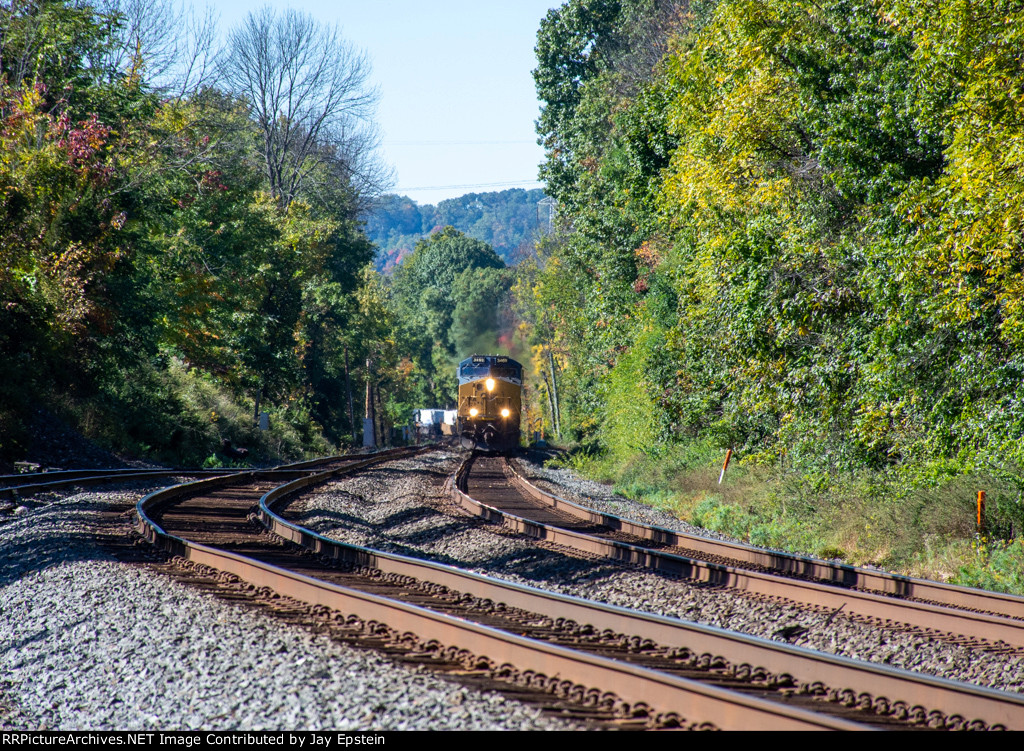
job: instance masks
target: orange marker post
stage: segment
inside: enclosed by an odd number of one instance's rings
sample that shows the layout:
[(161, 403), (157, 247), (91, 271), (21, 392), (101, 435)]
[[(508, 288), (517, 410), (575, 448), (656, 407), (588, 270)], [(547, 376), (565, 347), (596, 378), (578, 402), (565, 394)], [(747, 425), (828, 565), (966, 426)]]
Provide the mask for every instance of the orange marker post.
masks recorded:
[(722, 484), (726, 470), (730, 461), (733, 451), (730, 447), (727, 452), (723, 466), (720, 475), (719, 484)]
[(977, 493), (977, 528), (978, 534), (982, 534), (984, 530), (984, 516), (986, 497), (986, 491), (982, 490)]

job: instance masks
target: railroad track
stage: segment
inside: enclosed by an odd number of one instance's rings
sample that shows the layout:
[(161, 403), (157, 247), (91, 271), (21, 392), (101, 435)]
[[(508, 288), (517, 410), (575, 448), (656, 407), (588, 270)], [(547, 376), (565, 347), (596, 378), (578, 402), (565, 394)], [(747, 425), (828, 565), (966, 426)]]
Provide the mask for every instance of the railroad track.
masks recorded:
[(12, 502), (28, 498), (36, 494), (73, 487), (82, 487), (118, 483), (128, 484), (133, 482), (171, 477), (213, 477), (238, 473), (243, 470), (231, 469), (177, 470), (130, 470), (77, 470), (0, 476), (0, 500)]
[[(584, 552), (678, 576), (707, 586), (720, 587), (782, 600), (868, 619), (890, 628), (909, 629), (959, 644), (982, 645), (991, 650), (1018, 654), (1024, 647), (1024, 619), (1019, 617), (1022, 598), (917, 580), (906, 580), (904, 590), (911, 593), (927, 590), (931, 598), (924, 600), (851, 587), (859, 569), (823, 561), (761, 551), (731, 543), (722, 543), (630, 521), (582, 507), (545, 492), (527, 482), (505, 458), (471, 455), (457, 472), (452, 485), (452, 497), (467, 511), (536, 539), (542, 539)], [(736, 565), (704, 560), (693, 548), (698, 545), (719, 562), (727, 552), (748, 548), (752, 558), (759, 551), (765, 556), (760, 565)], [(792, 576), (794, 561), (817, 565), (821, 571), (851, 569), (851, 575), (841, 584), (823, 577)], [(904, 578), (878, 572), (866, 572), (879, 581)], [(772, 559), (780, 560), (779, 570), (771, 570), (762, 563)], [(943, 603), (943, 597), (958, 604)]]
[[(208, 478), (240, 474), (251, 470), (224, 467), (204, 469), (91, 469), (65, 470), (7, 475), (0, 475), (0, 500), (14, 501), (30, 497), (36, 494), (72, 487), (81, 487), (117, 483), (126, 483), (171, 477), (189, 477)], [(339, 461), (341, 457), (326, 457), (281, 465), (265, 472), (290, 472)], [(367, 455), (351, 455), (352, 458), (363, 457)]]
[(780, 551), (766, 549), (733, 541), (713, 539), (636, 522), (579, 505), (543, 490), (528, 481), (514, 464), (506, 461), (504, 471), (515, 486), (545, 507), (566, 514), (568, 518), (619, 532), (670, 552), (707, 561), (743, 568), (772, 572), (853, 590), (870, 591), (895, 597), (1024, 620), (1024, 598), (1017, 596), (959, 586)]
[[(291, 523), (274, 510), (305, 488), (366, 466), (381, 459), (350, 463), (346, 467), (297, 477), (292, 482), (275, 486), (280, 477), (217, 478), (153, 493), (139, 503), (139, 527), (147, 538), (200, 565), (212, 567), (254, 587), (269, 587), (312, 608), (326, 606), (360, 622), (378, 639), (420, 655), (455, 657), (467, 673), (505, 679), (565, 698), (574, 697), (620, 718), (612, 722), (694, 727), (750, 728), (961, 727), (1023, 727), (1024, 703), (1007, 694), (873, 666), (776, 643), (517, 586), (443, 566), (333, 542)], [(253, 524), (252, 507), (258, 499), (260, 519), (278, 535), (270, 537)], [(281, 537), (319, 553), (319, 557), (302, 556)], [(570, 711), (559, 698), (558, 712)]]

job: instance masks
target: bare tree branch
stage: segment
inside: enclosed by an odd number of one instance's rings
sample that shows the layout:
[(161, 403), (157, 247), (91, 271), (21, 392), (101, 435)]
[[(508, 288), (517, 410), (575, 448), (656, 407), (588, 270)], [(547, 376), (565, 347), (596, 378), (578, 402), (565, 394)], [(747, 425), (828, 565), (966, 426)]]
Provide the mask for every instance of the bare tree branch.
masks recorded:
[(96, 7), (105, 16), (116, 19), (113, 43), (104, 62), (105, 68), (125, 75), (138, 76), (166, 96), (181, 99), (193, 94), (213, 82), (219, 49), (217, 43), (217, 15), (209, 5), (199, 13), (191, 5), (180, 6), (172, 0), (98, 0)]
[(246, 100), (263, 137), (262, 154), (272, 193), (285, 208), (303, 191), (317, 192), (311, 183), (317, 176), (347, 177), (350, 188), (357, 192), (373, 188), (380, 172), (372, 155), (377, 144), (371, 121), (379, 95), (369, 83), (370, 67), (369, 58), (342, 37), (339, 27), (318, 25), (309, 15), (290, 10), (279, 16), (268, 8), (249, 14), (245, 22), (230, 34), (228, 49), (221, 68), (223, 83), (230, 91)]

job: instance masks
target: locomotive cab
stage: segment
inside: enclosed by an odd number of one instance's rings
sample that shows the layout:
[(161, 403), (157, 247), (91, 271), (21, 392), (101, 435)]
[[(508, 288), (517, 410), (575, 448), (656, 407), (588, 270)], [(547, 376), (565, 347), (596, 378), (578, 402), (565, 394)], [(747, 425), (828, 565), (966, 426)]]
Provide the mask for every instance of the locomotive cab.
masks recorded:
[(458, 369), (459, 382), (457, 428), (463, 447), (505, 452), (512, 451), (519, 447), (522, 380), (522, 365), (506, 356), (494, 355), (475, 355), (460, 362)]

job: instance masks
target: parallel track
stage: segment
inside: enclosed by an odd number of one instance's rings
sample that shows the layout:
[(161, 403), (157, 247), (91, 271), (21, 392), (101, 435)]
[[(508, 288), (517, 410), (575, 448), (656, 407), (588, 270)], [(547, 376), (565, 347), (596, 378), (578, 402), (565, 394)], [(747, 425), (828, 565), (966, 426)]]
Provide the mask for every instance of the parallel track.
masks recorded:
[[(297, 484), (278, 488), (264, 496), (260, 503), (262, 520), (273, 532), (330, 559), (371, 568), (397, 580), (437, 586), (530, 614), (516, 632), (542, 631), (557, 623), (571, 635), (556, 637), (583, 649), (628, 644), (633, 654), (618, 658), (651, 661), (675, 654), (676, 665), (659, 665), (661, 670), (695, 669), (717, 672), (720, 679), (744, 690), (743, 682), (760, 675), (760, 680), (744, 688), (800, 704), (813, 697), (818, 708), (822, 699), (858, 709), (843, 716), (864, 722), (872, 711), (883, 716), (874, 719), (876, 726), (887, 727), (890, 718), (932, 727), (965, 728), (1024, 728), (1024, 697), (831, 655), (685, 621), (633, 611), (482, 576), (445, 565), (377, 551), (331, 540), (287, 520), (280, 509), (298, 488)], [(556, 638), (536, 632), (537, 638)], [(529, 625), (543, 623), (539, 630)]]
[[(0, 475), (0, 500), (12, 501), (29, 497), (36, 494), (73, 487), (122, 483), (127, 484), (139, 481), (171, 477), (186, 477), (209, 478), (238, 475), (257, 471), (237, 468), (211, 468), (207, 469), (86, 469), (31, 473), (12, 475)], [(380, 455), (389, 455), (401, 450), (391, 450), (377, 454), (354, 454), (320, 458), (284, 464), (261, 472), (269, 475), (282, 474), (286, 476), (292, 473), (314, 467), (325, 469), (338, 464)]]
[[(990, 649), (1019, 652), (1024, 646), (1024, 620), (997, 613), (976, 612), (824, 583), (700, 560), (670, 546), (680, 534), (631, 522), (597, 512), (579, 513), (579, 507), (547, 494), (513, 473), (506, 459), (473, 455), (460, 468), (453, 485), (453, 498), (468, 511), (529, 536), (626, 563), (635, 564), (711, 586), (724, 587), (827, 609), (870, 618), (889, 626), (914, 628), (959, 643), (985, 643)], [(1002, 601), (1019, 599), (996, 595), (990, 600), (979, 590), (975, 598), (995, 607)]]
[(875, 592), (895, 597), (1024, 620), (1024, 597), (947, 584), (780, 551), (770, 550), (732, 541), (718, 540), (636, 522), (582, 506), (543, 490), (526, 480), (513, 463), (505, 461), (504, 471), (514, 485), (543, 506), (566, 515), (562, 517), (622, 533), (657, 548), (685, 556), (726, 565), (778, 573), (844, 588)]
[(36, 494), (68, 488), (121, 483), (127, 484), (139, 481), (171, 477), (213, 477), (236, 474), (242, 470), (234, 469), (180, 470), (134, 470), (77, 470), (17, 476), (3, 476), (0, 481), (10, 483), (5, 487), (0, 487), (0, 500), (14, 501), (30, 497)]
[[(362, 567), (341, 567), (298, 552), (253, 526), (249, 514), (260, 493), (274, 482), (257, 476), (202, 481), (152, 494), (138, 503), (139, 529), (150, 540), (200, 565), (211, 566), (258, 587), (270, 587), (282, 595), (315, 606), (326, 606), (370, 624), (378, 635), (382, 628), (414, 649), (454, 654), (473, 670), (496, 676), (509, 675), (528, 685), (567, 697), (574, 696), (607, 709), (625, 719), (648, 718), (662, 725), (700, 727), (711, 721), (716, 727), (782, 729), (854, 729), (861, 726), (841, 718), (847, 710), (835, 704), (829, 716), (757, 697), (748, 680), (745, 692), (728, 691), (715, 684), (742, 681), (704, 671), (704, 681), (692, 681), (677, 674), (686, 672), (685, 660), (675, 656), (677, 675), (610, 658), (604, 652), (630, 651), (628, 642), (617, 650), (611, 642), (585, 652), (558, 643), (573, 629), (565, 624), (534, 624), (533, 630), (560, 638), (538, 639), (520, 635), (525, 625), (538, 617), (531, 614), (510, 615), (508, 609), (427, 583), (419, 584), (401, 576), (397, 580)], [(285, 487), (290, 493), (370, 463), (361, 461), (351, 467), (299, 478)], [(892, 719), (881, 717), (875, 725), (886, 726)], [(806, 695), (791, 704), (811, 701)]]
[[(841, 727), (1024, 727), (1024, 701), (1015, 696), (811, 652), (790, 646), (513, 585), (452, 568), (333, 542), (286, 521), (271, 508), (304, 488), (327, 479), (322, 475), (311, 475), (267, 492), (260, 501), (260, 516), (276, 533), (332, 559), (332, 565), (317, 565), (256, 533), (247, 517), (255, 495), (273, 482), (257, 478), (217, 490), (217, 482), (196, 483), (188, 490), (161, 491), (140, 502), (140, 525), (147, 535), (191, 559), (311, 604), (323, 604), (364, 619), (385, 622), (397, 634), (411, 631), (420, 645), (434, 641), (465, 652), (463, 659), (494, 674), (511, 671), (530, 684), (607, 703), (623, 715), (648, 715), (670, 725), (752, 728)], [(176, 540), (147, 517), (147, 509), (192, 493), (194, 497), (157, 513), (162, 524), (184, 534)], [(615, 686), (615, 698), (596, 687)], [(830, 717), (808, 711), (828, 708)], [(203, 543), (218, 543), (219, 551)]]

